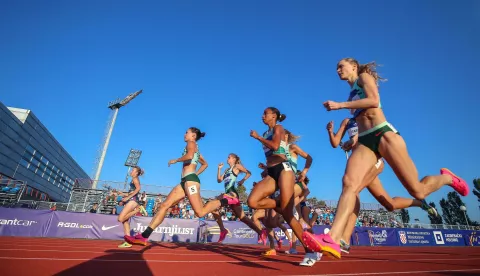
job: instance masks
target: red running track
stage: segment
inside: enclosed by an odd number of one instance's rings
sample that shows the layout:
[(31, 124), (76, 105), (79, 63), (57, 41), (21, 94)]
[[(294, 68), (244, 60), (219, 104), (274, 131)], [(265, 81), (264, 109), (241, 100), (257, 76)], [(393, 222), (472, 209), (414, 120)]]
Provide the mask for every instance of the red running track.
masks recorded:
[(266, 258), (258, 255), (265, 249), (259, 246), (207, 244), (187, 244), (153, 243), (146, 247), (136, 246), (126, 249), (116, 248), (120, 241), (37, 238), (0, 237), (0, 267), (1, 275), (92, 275), (220, 275), (225, 276), (240, 275), (244, 276), (261, 275), (322, 275), (326, 276), (359, 275), (480, 275), (480, 247), (422, 247), (418, 248), (406, 247), (353, 247), (350, 255), (343, 255), (342, 260), (332, 260), (325, 257), (312, 267), (302, 267), (297, 264), (303, 259), (303, 255), (288, 255), (280, 253), (276, 256)]

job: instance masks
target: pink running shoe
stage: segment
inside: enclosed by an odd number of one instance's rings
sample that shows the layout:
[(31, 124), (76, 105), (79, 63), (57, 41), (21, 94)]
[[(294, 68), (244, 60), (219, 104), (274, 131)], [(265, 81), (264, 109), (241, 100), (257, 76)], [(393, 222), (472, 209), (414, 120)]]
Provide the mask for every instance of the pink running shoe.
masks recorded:
[(278, 251), (281, 251), (282, 245), (282, 240), (279, 240), (277, 241)]
[(445, 168), (441, 168), (440, 173), (443, 175), (448, 175), (452, 177), (452, 182), (451, 187), (458, 193), (463, 196), (464, 196), (468, 195), (469, 191), (469, 189), (468, 185), (465, 181), (454, 174), (449, 170)]
[(218, 241), (218, 243), (222, 243), (224, 239), (225, 239), (227, 234), (228, 234), (228, 232), (226, 229), (220, 232), (220, 237)]
[(129, 243), (132, 244), (134, 244), (146, 246), (148, 241), (148, 239), (143, 237), (140, 232), (138, 234), (132, 237), (133, 236), (124, 236), (124, 240)]
[(332, 258), (339, 259), (341, 258), (341, 252), (340, 245), (335, 243), (332, 239), (330, 235), (326, 234), (315, 235), (308, 232), (303, 232), (302, 239), (307, 247), (312, 250), (316, 252), (322, 252)]
[(225, 195), (224, 194), (223, 198), (227, 199), (229, 205), (238, 205), (240, 202), (238, 198)]

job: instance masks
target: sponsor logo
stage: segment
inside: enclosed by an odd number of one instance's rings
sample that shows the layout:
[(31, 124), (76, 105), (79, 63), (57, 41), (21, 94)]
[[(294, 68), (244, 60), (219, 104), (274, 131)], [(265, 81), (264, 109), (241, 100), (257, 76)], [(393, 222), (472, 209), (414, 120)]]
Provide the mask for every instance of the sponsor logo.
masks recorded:
[[(171, 236), (176, 235), (193, 235), (194, 233), (195, 228), (191, 227), (178, 227), (177, 225), (173, 225), (171, 226), (166, 227), (164, 226), (160, 226), (154, 229), (153, 233), (162, 234), (166, 234), (171, 237)], [(148, 226), (149, 225), (142, 225), (141, 223), (137, 223), (135, 227), (132, 229), (136, 232), (141, 232), (145, 231)]]
[(34, 224), (38, 223), (37, 221), (29, 220), (20, 220), (16, 218), (14, 219), (0, 219), (0, 225), (6, 225), (19, 226), (23, 226), (28, 227), (33, 225)]
[(116, 227), (120, 225), (108, 226), (103, 225), (101, 229), (104, 231), (107, 231), (108, 230)]
[(405, 231), (398, 231), (400, 238), (400, 240), (402, 244), (406, 244), (407, 243), (407, 239)]
[(372, 246), (376, 243), (380, 243), (379, 244), (387, 242), (388, 234), (386, 230), (378, 231), (376, 231), (368, 230), (368, 233), (370, 241), (371, 246)]
[(435, 241), (436, 244), (443, 245), (445, 244), (445, 242), (443, 238), (442, 232), (440, 231), (433, 231), (433, 233)]
[(68, 228), (75, 228), (86, 229), (90, 229), (94, 227), (91, 225), (86, 224), (84, 225), (74, 222), (59, 222), (57, 225), (57, 227)]

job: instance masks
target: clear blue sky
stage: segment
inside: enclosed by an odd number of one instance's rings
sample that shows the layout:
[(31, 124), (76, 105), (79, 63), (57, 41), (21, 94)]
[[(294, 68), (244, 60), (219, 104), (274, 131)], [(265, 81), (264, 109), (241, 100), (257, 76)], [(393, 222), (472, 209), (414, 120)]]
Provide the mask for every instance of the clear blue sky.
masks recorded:
[[(167, 160), (180, 157), (184, 146), (183, 135), (188, 126), (196, 126), (208, 134), (199, 146), (210, 166), (201, 177), (203, 189), (223, 189), (215, 180), (217, 164), (225, 161), (230, 152), (236, 152), (253, 174), (246, 187), (259, 178), (258, 162), (265, 161), (260, 143), (249, 137), (249, 130), (265, 131), (261, 117), (264, 107), (275, 106), (288, 116), (284, 126), (303, 137), (298, 144), (313, 156), (314, 162), (310, 173), (312, 194), (323, 199), (338, 199), (346, 157), (341, 151), (330, 147), (325, 126), (332, 119), (338, 125), (349, 113), (345, 110), (327, 113), (321, 103), (328, 99), (342, 101), (348, 97), (349, 87), (336, 76), (336, 64), (339, 59), (352, 56), (363, 62), (375, 60), (384, 65), (379, 71), (390, 80), (379, 88), (386, 117), (402, 133), (421, 176), (438, 173), (441, 167), (447, 167), (464, 178), (472, 187), (472, 178), (480, 176), (479, 148), (476, 144), (480, 133), (475, 119), (478, 115), (477, 83), (479, 63), (480, 1), (362, 1), (344, 1), (334, 4), (321, 1), (141, 1), (3, 1), (0, 17), (0, 99), (5, 105), (31, 109), (84, 169), (90, 174), (109, 113), (107, 102), (143, 88), (144, 93), (120, 111), (102, 173), (101, 179), (123, 181), (126, 170), (123, 165), (130, 148), (143, 149), (140, 165), (147, 171), (141, 183), (172, 186), (179, 182), (181, 165), (168, 168)], [(409, 195), (387, 166), (380, 178), (391, 196)], [(478, 204), (473, 194), (465, 198), (472, 219), (480, 220)], [(452, 189), (446, 186), (428, 199), (436, 203)], [(426, 217), (420, 209), (411, 209), (411, 217), (425, 221)], [(363, 203), (376, 201), (365, 191), (361, 196)]]

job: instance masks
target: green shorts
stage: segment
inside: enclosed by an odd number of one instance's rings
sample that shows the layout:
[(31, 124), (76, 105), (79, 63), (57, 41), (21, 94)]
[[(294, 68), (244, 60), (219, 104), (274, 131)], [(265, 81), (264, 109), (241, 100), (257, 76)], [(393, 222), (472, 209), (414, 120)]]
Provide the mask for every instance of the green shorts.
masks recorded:
[(196, 182), (200, 184), (200, 180), (197, 174), (195, 173), (191, 173), (183, 177), (182, 178), (180, 184), (183, 189), (185, 190), (185, 183), (188, 181)]
[(303, 190), (304, 187), (303, 186), (302, 182), (296, 182), (295, 184), (299, 186), (301, 186), (299, 187)]
[(380, 152), (378, 152), (379, 144), (381, 139), (385, 133), (391, 131), (397, 134), (399, 134), (399, 132), (389, 123), (385, 121), (385, 122), (382, 123), (370, 129), (359, 134), (358, 138), (358, 142), (363, 145), (367, 147), (377, 154)]

